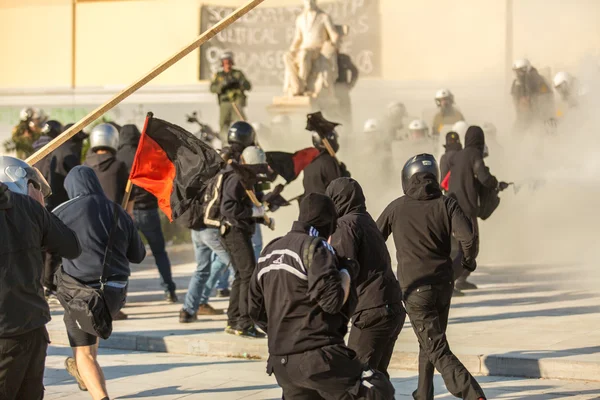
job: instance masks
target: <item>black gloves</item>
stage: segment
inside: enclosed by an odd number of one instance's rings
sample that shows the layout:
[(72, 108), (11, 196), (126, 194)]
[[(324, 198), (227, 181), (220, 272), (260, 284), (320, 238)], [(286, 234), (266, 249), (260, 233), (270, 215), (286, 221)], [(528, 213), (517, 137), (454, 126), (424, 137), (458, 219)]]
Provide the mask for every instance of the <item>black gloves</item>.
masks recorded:
[(463, 268), (470, 272), (474, 272), (477, 266), (476, 259), (468, 260), (463, 257), (461, 264)]
[(498, 187), (499, 191), (502, 191), (508, 188), (510, 184), (502, 181), (501, 183), (500, 181)]

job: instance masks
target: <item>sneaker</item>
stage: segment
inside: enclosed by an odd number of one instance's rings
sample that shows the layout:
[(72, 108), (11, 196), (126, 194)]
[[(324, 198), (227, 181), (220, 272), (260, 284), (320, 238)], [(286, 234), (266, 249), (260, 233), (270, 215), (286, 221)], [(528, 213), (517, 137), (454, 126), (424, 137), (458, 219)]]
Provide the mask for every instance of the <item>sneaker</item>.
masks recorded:
[(238, 329), (230, 325), (227, 325), (224, 331), (225, 333), (235, 335), (239, 335), (241, 331)]
[(197, 314), (200, 315), (223, 315), (224, 311), (221, 309), (215, 309), (211, 306), (208, 304), (201, 304), (198, 309)]
[(186, 310), (182, 309), (181, 308), (179, 315), (179, 322), (182, 323), (189, 323), (193, 322), (197, 320), (197, 315), (195, 314), (189, 314)]
[(455, 287), (453, 290), (453, 293), (452, 297), (461, 297), (465, 296), (465, 294), (459, 290), (458, 291)]
[(462, 291), (465, 290), (472, 290), (477, 289), (477, 286), (474, 284), (465, 280), (457, 280), (455, 283), (455, 288)]
[(87, 388), (80, 375), (79, 374), (76, 363), (75, 359), (71, 357), (68, 357), (65, 361), (64, 365), (67, 371), (76, 381), (80, 390), (83, 391), (87, 391)]
[(230, 290), (228, 289), (218, 289), (217, 292), (216, 297), (221, 298), (225, 298), (230, 296)]
[(168, 303), (176, 303), (178, 302), (178, 298), (175, 291), (173, 290), (174, 291), (169, 291), (165, 292), (165, 301)]
[(128, 315), (121, 311), (119, 311), (117, 315), (112, 319), (115, 320), (126, 320), (128, 317)]
[(259, 331), (253, 326), (250, 327), (246, 329), (240, 330), (236, 333), (239, 336), (253, 338), (258, 338), (256, 339), (265, 338), (266, 334)]
[(48, 304), (60, 304), (55, 291), (45, 288), (44, 293), (46, 300)]

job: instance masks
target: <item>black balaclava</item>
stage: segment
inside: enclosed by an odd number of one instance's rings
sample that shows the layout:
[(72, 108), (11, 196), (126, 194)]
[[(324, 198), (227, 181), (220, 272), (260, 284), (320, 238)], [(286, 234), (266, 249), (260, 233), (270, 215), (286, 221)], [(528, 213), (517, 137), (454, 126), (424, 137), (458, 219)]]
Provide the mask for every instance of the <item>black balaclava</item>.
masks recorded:
[(300, 204), (300, 212), (298, 221), (308, 224), (315, 228), (319, 233), (319, 237), (328, 238), (334, 232), (337, 221), (337, 215), (333, 201), (327, 195), (316, 193), (311, 193), (303, 198)]

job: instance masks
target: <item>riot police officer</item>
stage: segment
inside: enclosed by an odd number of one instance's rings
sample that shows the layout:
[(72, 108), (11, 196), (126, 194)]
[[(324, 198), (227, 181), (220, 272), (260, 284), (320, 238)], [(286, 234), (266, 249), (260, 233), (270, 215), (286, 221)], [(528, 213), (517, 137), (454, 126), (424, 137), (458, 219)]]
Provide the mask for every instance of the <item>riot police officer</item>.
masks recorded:
[(435, 95), (435, 102), (440, 111), (435, 116), (432, 123), (432, 135), (437, 138), (445, 125), (451, 125), (459, 121), (464, 120), (464, 116), (454, 105), (454, 96), (449, 89), (439, 89)]
[(233, 68), (234, 60), (232, 52), (227, 51), (222, 54), (221, 58), (222, 70), (216, 73), (213, 78), (210, 87), (211, 92), (217, 94), (220, 111), (220, 131), (223, 139), (227, 133), (227, 130), (232, 123), (241, 119), (246, 119), (243, 109), (246, 105), (246, 91), (251, 90), (251, 84), (246, 78), (242, 71)]

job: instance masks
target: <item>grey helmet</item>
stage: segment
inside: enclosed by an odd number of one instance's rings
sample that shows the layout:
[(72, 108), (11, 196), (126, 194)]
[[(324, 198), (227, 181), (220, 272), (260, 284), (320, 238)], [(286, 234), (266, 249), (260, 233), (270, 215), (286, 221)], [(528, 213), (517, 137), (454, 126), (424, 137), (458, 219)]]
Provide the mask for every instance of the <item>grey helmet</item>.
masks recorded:
[(439, 181), (439, 174), (438, 163), (433, 155), (424, 153), (425, 154), (420, 154), (410, 158), (405, 164), (402, 170), (402, 186), (404, 191), (406, 192), (410, 180), (412, 176), (418, 173), (424, 172), (432, 174), (435, 178), (436, 181)]
[(241, 156), (244, 164), (250, 165), (254, 165), (267, 164), (266, 154), (260, 147), (254, 146), (249, 146), (244, 149)]
[(90, 147), (93, 152), (100, 149), (107, 149), (116, 152), (118, 148), (119, 142), (119, 133), (117, 129), (112, 125), (107, 123), (103, 123), (94, 127), (90, 135)]
[(14, 157), (6, 156), (0, 156), (0, 181), (8, 186), (9, 190), (15, 193), (27, 195), (28, 193), (28, 184), (31, 183), (36, 189), (40, 190), (44, 197), (47, 197), (51, 195), (51, 189), (46, 180), (37, 168), (31, 166), (22, 160)]

